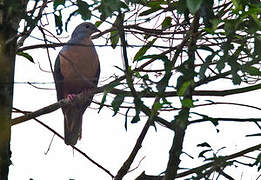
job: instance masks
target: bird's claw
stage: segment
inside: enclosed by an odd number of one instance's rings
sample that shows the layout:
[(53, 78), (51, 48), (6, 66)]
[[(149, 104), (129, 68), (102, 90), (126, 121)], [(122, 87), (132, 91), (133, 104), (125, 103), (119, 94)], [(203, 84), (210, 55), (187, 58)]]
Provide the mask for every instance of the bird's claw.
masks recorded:
[(70, 102), (71, 100), (71, 103), (74, 99), (76, 95), (74, 94), (68, 94), (67, 96), (67, 100), (68, 98)]

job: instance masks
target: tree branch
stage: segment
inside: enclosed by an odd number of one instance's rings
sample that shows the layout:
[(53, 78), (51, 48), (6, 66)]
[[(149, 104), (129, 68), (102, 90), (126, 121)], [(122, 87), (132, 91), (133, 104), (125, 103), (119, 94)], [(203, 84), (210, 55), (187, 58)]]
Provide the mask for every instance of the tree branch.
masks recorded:
[[(182, 103), (182, 109), (179, 113), (175, 118), (174, 123), (174, 130), (175, 134), (173, 138), (173, 142), (169, 152), (169, 159), (166, 170), (166, 176), (165, 174), (164, 180), (171, 180), (175, 179), (179, 166), (181, 159), (180, 161), (180, 156), (182, 152), (183, 144), (185, 133), (188, 123), (189, 114), (190, 108), (185, 106)], [(189, 81), (193, 82), (195, 77), (191, 75), (194, 73), (195, 49), (196, 43), (198, 35), (199, 21), (199, 13), (195, 14), (195, 15), (189, 31), (187, 35), (189, 38), (190, 36), (190, 41), (188, 45), (188, 57), (186, 70), (187, 72), (182, 73), (185, 80), (186, 77), (186, 81)], [(183, 99), (188, 99), (188, 100), (192, 101), (192, 93), (194, 88), (190, 85), (184, 93), (183, 95)], [(174, 57), (174, 63), (181, 52), (183, 48), (179, 49), (177, 49), (175, 54)]]
[[(217, 158), (217, 159), (213, 161), (189, 170), (179, 173), (174, 177), (176, 178), (181, 178), (195, 173), (196, 174), (199, 172), (201, 172), (211, 167), (219, 165), (220, 167), (224, 165), (227, 161), (240, 157), (246, 154), (254, 151), (259, 150), (261, 149), (261, 144), (260, 144), (253, 146), (249, 148), (243, 150), (227, 156), (222, 156), (222, 161), (219, 161), (221, 160)], [(144, 171), (139, 177), (141, 176), (145, 179), (142, 180), (161, 180), (165, 177), (163, 176), (154, 176), (146, 175)], [(136, 180), (140, 180), (142, 179), (138, 179)]]

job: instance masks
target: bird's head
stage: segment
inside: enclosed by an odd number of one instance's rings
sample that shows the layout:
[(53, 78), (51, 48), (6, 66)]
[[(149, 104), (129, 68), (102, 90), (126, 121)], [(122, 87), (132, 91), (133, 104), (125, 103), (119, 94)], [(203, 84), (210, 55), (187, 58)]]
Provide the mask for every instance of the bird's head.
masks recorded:
[(98, 32), (100, 32), (94, 24), (88, 22), (84, 22), (84, 23), (79, 24), (75, 29), (72, 34), (72, 38), (71, 36), (72, 40), (73, 38), (86, 37), (90, 37), (93, 33)]

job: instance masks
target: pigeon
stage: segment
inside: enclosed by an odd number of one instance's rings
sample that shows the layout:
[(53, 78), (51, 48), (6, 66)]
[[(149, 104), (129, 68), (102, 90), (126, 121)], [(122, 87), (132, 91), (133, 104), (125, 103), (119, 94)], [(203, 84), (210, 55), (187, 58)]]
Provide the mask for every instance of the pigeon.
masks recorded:
[[(57, 97), (58, 101), (65, 98), (69, 99), (72, 102), (62, 107), (62, 111), (64, 116), (64, 138), (65, 144), (70, 145), (75, 145), (82, 135), (82, 117), (84, 113), (87, 108), (91, 103), (93, 98), (93, 94), (89, 93), (88, 95), (88, 90), (96, 87), (99, 79), (100, 71), (100, 64), (97, 52), (91, 40), (91, 35), (96, 32), (100, 32), (94, 24), (87, 22), (85, 22), (78, 25), (73, 32), (69, 41), (64, 45), (62, 49), (59, 53), (56, 59), (54, 69), (54, 79), (57, 93)], [(83, 101), (77, 100), (76, 95), (83, 92), (86, 94), (87, 99), (86, 97)]]

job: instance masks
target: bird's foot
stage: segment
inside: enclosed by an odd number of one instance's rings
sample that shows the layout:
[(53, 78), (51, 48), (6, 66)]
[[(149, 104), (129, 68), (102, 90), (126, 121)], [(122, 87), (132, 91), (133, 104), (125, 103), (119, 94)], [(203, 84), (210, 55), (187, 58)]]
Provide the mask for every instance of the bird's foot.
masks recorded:
[(67, 100), (68, 99), (72, 102), (74, 99), (76, 95), (74, 94), (68, 94), (67, 96)]

